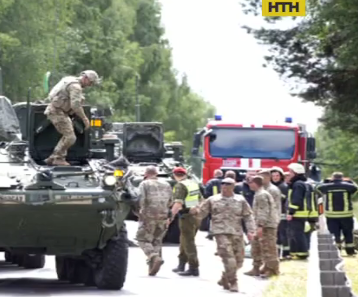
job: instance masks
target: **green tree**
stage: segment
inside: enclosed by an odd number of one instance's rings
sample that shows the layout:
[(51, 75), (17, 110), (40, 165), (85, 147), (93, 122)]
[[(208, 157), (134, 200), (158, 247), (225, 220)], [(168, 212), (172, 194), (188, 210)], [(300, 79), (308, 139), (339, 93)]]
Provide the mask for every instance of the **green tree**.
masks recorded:
[[(297, 18), (293, 26), (288, 29), (280, 29), (269, 27), (259, 29), (247, 28), (249, 33), (253, 34), (261, 43), (269, 46), (270, 53), (265, 59), (282, 77), (289, 80), (291, 84), (295, 84), (300, 88), (293, 88), (292, 92), (304, 99), (324, 107), (327, 111), (323, 119), (326, 127), (338, 127), (358, 135), (358, 123), (356, 115), (358, 114), (358, 91), (356, 84), (358, 77), (358, 56), (357, 51), (358, 41), (356, 37), (358, 29), (358, 2), (353, 0), (319, 1), (318, 0), (307, 1), (307, 16), (303, 18)], [(261, 8), (261, 1), (255, 0), (245, 0), (244, 4), (246, 13), (258, 13)], [(271, 18), (267, 21), (279, 23), (282, 18)]]
[[(86, 89), (86, 101), (92, 105), (112, 106), (115, 110), (114, 121), (135, 121), (135, 111), (136, 77), (140, 81), (138, 89), (142, 121), (154, 121), (163, 122), (168, 136), (184, 143), (188, 153), (191, 146), (192, 136), (198, 127), (204, 125), (207, 118), (213, 116), (214, 107), (192, 91), (185, 77), (178, 81), (176, 72), (172, 64), (172, 55), (168, 40), (164, 38), (164, 29), (161, 25), (161, 8), (157, 0), (105, 0), (101, 1), (89, 0), (40, 0), (36, 1), (8, 0), (0, 0), (0, 66), (3, 70), (5, 94), (14, 102), (25, 101), (28, 86), (33, 88), (33, 98), (42, 99), (46, 97), (42, 84), (44, 74), (48, 71), (52, 71), (51, 80), (52, 85), (65, 75), (77, 75), (81, 70), (94, 69), (103, 77), (103, 84), (98, 88)], [(192, 106), (198, 106), (193, 113)]]
[(318, 156), (317, 161), (322, 163), (323, 176), (327, 177), (330, 176), (333, 171), (342, 171), (346, 175), (358, 181), (358, 138), (356, 135), (337, 129), (326, 129), (326, 127), (321, 125), (315, 135), (317, 143), (317, 150)]

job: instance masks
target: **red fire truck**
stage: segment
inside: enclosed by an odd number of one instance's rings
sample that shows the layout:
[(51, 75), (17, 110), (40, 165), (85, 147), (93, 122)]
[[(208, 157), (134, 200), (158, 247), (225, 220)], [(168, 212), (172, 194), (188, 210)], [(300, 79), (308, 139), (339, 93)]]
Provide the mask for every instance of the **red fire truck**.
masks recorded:
[(203, 163), (202, 174), (202, 178), (204, 184), (213, 177), (213, 173), (215, 169), (222, 169), (223, 171), (232, 170), (236, 172), (239, 180), (242, 180), (248, 170), (257, 170), (276, 166), (280, 167), (285, 171), (289, 170), (287, 167), (290, 163), (297, 162), (304, 164), (310, 177), (316, 180), (320, 177), (315, 177), (310, 174), (310, 170), (318, 171), (312, 162), (316, 156), (315, 147), (315, 138), (306, 131), (305, 125), (292, 123), (292, 118), (286, 118), (284, 123), (280, 124), (245, 124), (233, 122), (228, 122), (222, 121), (220, 116), (215, 116), (215, 120), (209, 121), (206, 126), (194, 136), (193, 155), (199, 157), (201, 146), (203, 151), (202, 158)]

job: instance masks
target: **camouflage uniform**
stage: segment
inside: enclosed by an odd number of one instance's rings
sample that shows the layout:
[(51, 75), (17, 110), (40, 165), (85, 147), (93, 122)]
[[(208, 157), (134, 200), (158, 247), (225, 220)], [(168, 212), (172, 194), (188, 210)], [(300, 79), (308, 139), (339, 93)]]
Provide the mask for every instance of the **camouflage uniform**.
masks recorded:
[(262, 188), (256, 192), (254, 198), (253, 210), (257, 227), (262, 227), (263, 233), (261, 238), (255, 237), (251, 244), (251, 252), (253, 260), (253, 268), (251, 271), (244, 273), (247, 275), (256, 276), (260, 276), (260, 267), (264, 262), (265, 268), (262, 272), (266, 276), (270, 276), (279, 272), (279, 262), (276, 247), (277, 233), (277, 229), (279, 222), (279, 218), (277, 215), (277, 211), (276, 204), (271, 194)]
[[(179, 272), (180, 275), (189, 275), (191, 270), (198, 270), (199, 264), (197, 253), (197, 249), (195, 243), (195, 237), (200, 225), (200, 221), (194, 216), (189, 213), (189, 209), (185, 207), (185, 200), (188, 194), (188, 188), (182, 183), (186, 180), (183, 180), (175, 185), (173, 192), (174, 192), (173, 197), (174, 203), (180, 203), (183, 205), (183, 209), (179, 213), (180, 244), (179, 261), (179, 267), (173, 270), (175, 272)], [(183, 271), (184, 266), (185, 268), (186, 263), (189, 263), (189, 271)], [(198, 196), (199, 200), (201, 196), (199, 191)]]
[(168, 216), (168, 210), (172, 201), (172, 187), (165, 181), (154, 178), (143, 180), (139, 187), (140, 193), (140, 219), (139, 226), (136, 237), (139, 246), (148, 258), (148, 262), (151, 270), (154, 261), (162, 261), (160, 257), (161, 253), (162, 240), (165, 235)]
[(56, 129), (62, 136), (50, 157), (45, 162), (52, 162), (55, 160), (59, 160), (65, 163), (65, 157), (66, 159), (68, 149), (76, 142), (76, 138), (72, 122), (68, 115), (73, 113), (75, 114), (84, 121), (88, 120), (81, 105), (84, 103), (84, 97), (82, 93), (82, 88), (80, 82), (80, 78), (68, 76), (62, 79), (50, 92), (49, 97), (51, 101), (45, 111), (45, 115), (47, 115), (48, 120), (53, 124)]
[(269, 185), (264, 187), (265, 190), (270, 193), (274, 200), (276, 204), (276, 207), (278, 220), (279, 222), (281, 218), (282, 198), (282, 194), (279, 188), (273, 184), (271, 182)]
[(253, 214), (250, 206), (242, 195), (235, 195), (232, 197), (225, 197), (220, 194), (211, 197), (204, 201), (199, 207), (199, 213), (201, 217), (206, 217), (210, 212), (212, 223), (212, 232), (216, 240), (218, 253), (222, 260), (225, 270), (219, 283), (221, 285), (226, 289), (237, 289), (237, 270), (242, 267), (244, 259), (244, 244), (242, 222), (244, 219), (245, 225), (250, 233), (255, 233), (255, 224)]

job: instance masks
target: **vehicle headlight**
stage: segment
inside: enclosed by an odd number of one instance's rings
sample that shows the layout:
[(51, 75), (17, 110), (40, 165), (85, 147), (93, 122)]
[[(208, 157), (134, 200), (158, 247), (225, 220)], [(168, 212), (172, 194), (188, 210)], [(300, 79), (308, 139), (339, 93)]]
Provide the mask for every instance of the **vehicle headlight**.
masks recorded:
[(114, 186), (116, 184), (117, 180), (115, 176), (109, 175), (111, 176), (107, 176), (103, 178), (105, 179), (103, 180), (105, 185), (108, 186)]

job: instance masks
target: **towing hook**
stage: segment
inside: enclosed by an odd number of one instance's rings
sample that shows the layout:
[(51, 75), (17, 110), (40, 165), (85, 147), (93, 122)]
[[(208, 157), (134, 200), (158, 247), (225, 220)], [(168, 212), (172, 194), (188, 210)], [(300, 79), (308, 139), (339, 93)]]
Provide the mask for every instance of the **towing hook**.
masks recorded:
[(115, 226), (116, 225), (115, 216), (115, 212), (113, 211), (103, 211), (101, 212), (102, 218), (102, 226), (106, 228), (111, 228)]

